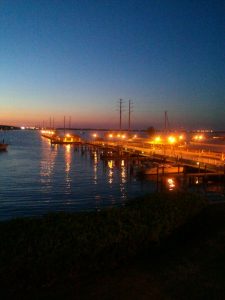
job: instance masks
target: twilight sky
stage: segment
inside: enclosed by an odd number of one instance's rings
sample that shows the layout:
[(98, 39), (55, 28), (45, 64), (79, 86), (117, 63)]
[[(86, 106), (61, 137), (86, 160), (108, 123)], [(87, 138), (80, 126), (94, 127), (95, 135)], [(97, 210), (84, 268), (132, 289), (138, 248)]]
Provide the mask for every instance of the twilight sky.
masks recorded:
[(24, 125), (47, 124), (50, 118), (54, 118), (57, 126), (63, 126), (63, 116), (71, 117), (73, 127), (119, 127), (119, 99), (123, 98), (123, 127), (127, 128), (129, 98), (133, 102), (131, 119), (133, 128), (146, 128), (152, 125), (158, 129), (162, 128), (164, 123), (164, 111), (167, 110), (171, 128), (201, 129), (199, 128), (225, 129), (225, 1), (217, 0), (68, 0), (0, 0), (0, 124)]

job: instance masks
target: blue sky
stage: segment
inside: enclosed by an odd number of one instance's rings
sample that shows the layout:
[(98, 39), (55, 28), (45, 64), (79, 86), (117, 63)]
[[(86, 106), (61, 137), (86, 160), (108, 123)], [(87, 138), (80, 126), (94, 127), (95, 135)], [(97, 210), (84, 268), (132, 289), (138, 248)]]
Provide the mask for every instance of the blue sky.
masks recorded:
[(62, 124), (64, 115), (72, 118), (72, 126), (112, 127), (119, 128), (119, 98), (124, 99), (123, 112), (123, 127), (127, 129), (128, 105), (129, 98), (133, 101), (132, 128), (146, 128), (150, 125), (160, 129), (163, 125), (164, 110), (168, 111), (171, 128), (204, 128), (225, 129), (225, 113), (223, 108), (225, 101), (225, 1), (205, 0), (185, 1), (162, 0), (122, 1), (84, 0), (80, 1), (32, 0), (1, 0), (0, 6), (0, 122), (18, 125), (42, 124), (43, 120), (47, 123), (50, 117), (54, 117), (58, 126)]

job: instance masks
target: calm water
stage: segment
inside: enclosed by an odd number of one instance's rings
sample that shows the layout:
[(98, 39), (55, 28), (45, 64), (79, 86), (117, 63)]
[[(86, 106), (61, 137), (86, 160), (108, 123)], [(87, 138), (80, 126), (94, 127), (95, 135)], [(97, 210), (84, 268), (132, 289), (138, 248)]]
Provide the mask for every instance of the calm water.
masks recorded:
[(1, 170), (0, 181), (0, 220), (23, 216), (30, 216), (41, 215), (51, 211), (73, 211), (98, 210), (106, 206), (120, 205), (129, 197), (133, 197), (155, 190), (155, 184), (149, 181), (141, 182), (136, 177), (130, 176), (129, 169), (125, 161), (120, 161), (116, 163), (112, 161), (106, 162), (99, 159), (99, 153), (83, 150), (79, 147), (75, 148), (71, 146), (59, 145), (51, 146), (48, 140), (41, 137), (39, 132), (35, 131), (11, 131), (7, 132), (0, 132), (0, 139), (4, 138), (10, 145), (7, 152), (0, 152), (0, 166)]

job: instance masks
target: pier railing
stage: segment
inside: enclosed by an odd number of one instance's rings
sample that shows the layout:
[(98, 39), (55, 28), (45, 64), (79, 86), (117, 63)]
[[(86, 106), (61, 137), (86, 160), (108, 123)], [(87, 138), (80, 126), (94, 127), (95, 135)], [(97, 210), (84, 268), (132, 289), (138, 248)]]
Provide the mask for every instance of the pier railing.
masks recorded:
[(216, 172), (224, 172), (225, 168), (225, 162), (222, 153), (214, 152), (210, 152), (202, 151), (201, 149), (197, 150), (191, 150), (187, 148), (185, 149), (174, 146), (169, 146), (165, 145), (157, 147), (157, 146), (146, 143), (107, 142), (106, 141), (102, 142), (93, 141), (91, 144), (102, 147), (111, 147), (116, 148), (120, 147), (124, 151), (131, 153), (137, 153), (142, 156), (149, 157), (160, 157), (166, 160), (170, 160), (174, 162), (179, 162), (179, 164), (183, 164), (195, 167), (201, 169), (207, 168), (209, 170)]

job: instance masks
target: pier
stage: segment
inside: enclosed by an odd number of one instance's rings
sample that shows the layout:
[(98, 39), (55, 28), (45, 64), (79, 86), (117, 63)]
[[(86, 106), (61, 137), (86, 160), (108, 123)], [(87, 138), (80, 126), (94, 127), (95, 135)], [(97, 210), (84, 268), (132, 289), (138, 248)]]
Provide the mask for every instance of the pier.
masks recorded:
[[(51, 144), (78, 144), (89, 147), (93, 147), (102, 150), (101, 159), (138, 159), (141, 161), (151, 160), (160, 163), (169, 163), (183, 167), (187, 167), (195, 169), (199, 176), (205, 174), (212, 175), (225, 175), (225, 164), (223, 152), (204, 151), (199, 144), (199, 149), (193, 149), (187, 145), (183, 146), (179, 145), (159, 144), (152, 143), (143, 138), (135, 139), (127, 139), (123, 137), (119, 140), (109, 140), (108, 137), (99, 139), (95, 138), (88, 140), (84, 140), (78, 135), (50, 130), (41, 131), (42, 136), (50, 140)], [(197, 174), (194, 173), (193, 176)]]
[(54, 130), (42, 130), (41, 135), (49, 140), (50, 140), (51, 144), (75, 144), (82, 143), (82, 139), (78, 135), (72, 134), (66, 133), (68, 134), (61, 134), (58, 132)]
[(108, 141), (100, 142), (95, 141), (88, 143), (102, 148), (109, 148), (114, 149), (119, 148), (121, 152), (129, 153), (129, 155), (136, 155), (142, 157), (154, 159), (158, 161), (164, 161), (178, 164), (196, 168), (200, 171), (198, 172), (207, 170), (209, 172), (221, 174), (225, 173), (225, 162), (223, 158), (223, 154), (215, 152), (203, 152), (200, 150), (182, 149), (175, 146), (171, 147), (166, 145), (162, 146), (157, 146), (147, 143), (141, 142), (137, 143), (127, 142), (119, 143), (113, 142), (106, 142)]

